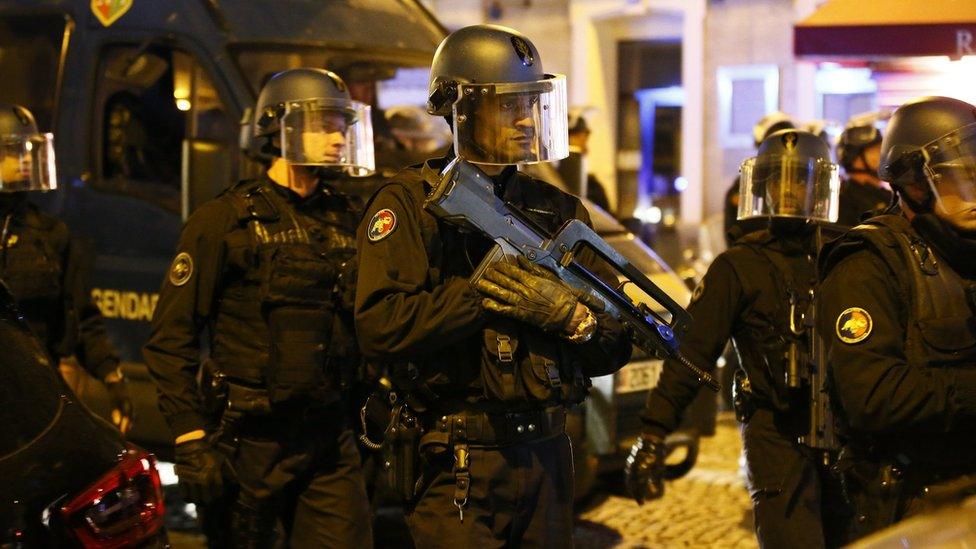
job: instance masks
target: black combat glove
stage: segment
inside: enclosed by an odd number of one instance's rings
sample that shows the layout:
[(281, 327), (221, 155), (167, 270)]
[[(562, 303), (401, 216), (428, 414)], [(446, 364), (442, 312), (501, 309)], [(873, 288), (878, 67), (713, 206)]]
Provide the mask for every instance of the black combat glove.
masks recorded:
[(124, 435), (132, 428), (133, 406), (129, 392), (127, 379), (119, 373), (113, 372), (103, 380), (112, 408), (110, 417), (112, 422), (120, 431)]
[(177, 444), (175, 451), (175, 470), (184, 499), (195, 504), (208, 504), (221, 496), (223, 491), (223, 464), (225, 457), (204, 439), (198, 439)]
[(644, 433), (633, 446), (629, 455), (626, 460), (625, 471), (625, 483), (628, 491), (638, 504), (642, 505), (645, 500), (651, 500), (661, 498), (664, 493), (664, 481), (667, 473), (665, 463), (667, 449), (664, 439), (657, 435)]
[(518, 256), (518, 265), (497, 262), (486, 270), (483, 278), (476, 283), (475, 288), (484, 295), (483, 305), (486, 310), (536, 326), (550, 333), (564, 333), (580, 299), (580, 293), (564, 284), (552, 273), (546, 269), (534, 264), (522, 256)]

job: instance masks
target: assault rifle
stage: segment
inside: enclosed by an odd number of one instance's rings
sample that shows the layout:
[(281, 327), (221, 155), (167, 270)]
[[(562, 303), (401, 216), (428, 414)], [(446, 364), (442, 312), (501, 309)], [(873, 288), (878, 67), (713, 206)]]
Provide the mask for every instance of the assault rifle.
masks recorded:
[[(540, 227), (516, 207), (505, 203), (495, 195), (491, 179), (477, 167), (456, 157), (440, 173), (425, 168), (425, 178), (432, 187), (423, 207), (434, 216), (465, 229), (480, 232), (494, 240), (496, 244), (472, 274), (472, 282), (479, 280), (490, 265), (520, 255), (553, 271), (564, 282), (588, 295), (587, 302), (620, 321), (625, 327), (634, 345), (661, 359), (674, 359), (693, 372), (700, 382), (717, 392), (720, 388), (714, 377), (691, 362), (679, 352), (679, 339), (688, 328), (692, 316), (582, 221), (570, 219), (554, 235)], [(617, 275), (617, 281), (606, 281), (577, 261), (579, 253), (590, 251)], [(631, 284), (663, 309), (663, 313), (641, 299), (632, 299), (624, 289)]]
[[(795, 357), (798, 353), (790, 352), (790, 364), (787, 381), (789, 386), (798, 387), (806, 387), (809, 391), (810, 419), (807, 433), (799, 438), (799, 442), (811, 448), (829, 452), (840, 448), (835, 427), (835, 418), (831, 407), (828, 381), (826, 368), (827, 364), (826, 348), (822, 335), (816, 329), (816, 290), (810, 304), (809, 308), (801, 317), (800, 322), (796, 322), (794, 311), (791, 310), (791, 330), (797, 335), (806, 334), (809, 351), (809, 356), (805, 358)], [(817, 226), (815, 237), (815, 247), (818, 259), (826, 240), (842, 235), (846, 228), (841, 225), (822, 223)], [(790, 375), (798, 375), (799, 379), (795, 383), (790, 380)]]

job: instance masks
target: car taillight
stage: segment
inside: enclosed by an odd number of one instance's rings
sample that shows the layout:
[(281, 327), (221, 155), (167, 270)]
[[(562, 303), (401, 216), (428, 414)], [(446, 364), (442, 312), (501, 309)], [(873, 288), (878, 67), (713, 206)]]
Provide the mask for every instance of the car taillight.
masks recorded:
[(122, 457), (119, 464), (60, 509), (65, 526), (76, 536), (83, 546), (90, 548), (111, 549), (135, 545), (156, 534), (163, 525), (164, 506), (160, 480), (154, 455), (141, 450), (129, 449)]

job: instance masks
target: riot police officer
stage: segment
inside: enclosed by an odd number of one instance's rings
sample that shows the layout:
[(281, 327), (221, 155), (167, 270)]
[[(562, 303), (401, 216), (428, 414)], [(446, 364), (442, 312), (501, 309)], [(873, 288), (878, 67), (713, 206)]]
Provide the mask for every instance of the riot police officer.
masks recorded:
[(880, 126), (886, 119), (885, 112), (871, 112), (851, 117), (839, 139), (837, 147), (837, 160), (843, 171), (841, 186), (838, 223), (848, 226), (856, 226), (867, 212), (879, 213), (888, 206), (892, 198), (892, 193), (884, 187), (878, 176), (878, 162), (880, 155), (882, 136)]
[[(738, 238), (753, 231), (763, 229), (764, 225), (762, 220), (738, 218), (740, 191), (740, 179), (738, 175), (727, 191), (724, 200), (723, 224), (727, 246), (731, 246)], [(752, 133), (754, 141), (754, 146), (757, 150), (764, 140), (773, 133), (785, 129), (796, 128), (795, 123), (791, 117), (785, 113), (779, 111), (775, 111), (762, 117), (753, 127)]]
[(112, 404), (111, 420), (124, 434), (131, 427), (132, 407), (117, 351), (108, 339), (98, 308), (92, 303), (87, 285), (85, 253), (80, 242), (71, 236), (65, 223), (43, 212), (27, 200), (28, 193), (56, 189), (55, 161), (52, 136), (38, 131), (32, 114), (25, 107), (0, 103), (0, 138), (3, 142), (0, 167), (0, 279), (7, 285), (30, 326), (57, 363), (58, 359), (74, 355), (82, 367), (105, 384)]
[[(474, 288), (468, 280), (493, 243), (485, 237), (440, 222), (423, 208), (427, 177), (440, 171), (450, 156), (403, 170), (375, 195), (358, 233), (359, 257), (355, 315), (360, 346), (365, 356), (391, 361), (399, 395), (407, 401), (424, 435), (415, 442), (423, 459), (418, 482), (398, 480), (402, 495), (411, 500), (407, 524), (418, 547), (508, 545), (569, 546), (572, 540), (572, 452), (565, 430), (566, 406), (584, 398), (589, 376), (613, 373), (629, 359), (630, 344), (617, 320), (582, 305), (578, 296), (549, 271), (526, 262), (489, 268), (484, 281)], [(480, 167), (492, 180), (494, 192), (548, 231), (555, 231), (565, 220), (588, 218), (579, 200), (518, 172), (514, 164), (562, 158), (566, 153), (565, 77), (545, 73), (537, 48), (519, 32), (501, 26), (477, 25), (454, 31), (436, 49), (430, 76), (428, 112), (450, 120), (457, 144), (453, 154)], [(390, 465), (411, 474), (409, 447), (401, 463)]]
[[(341, 392), (354, 373), (351, 303), (343, 275), (354, 250), (354, 228), (359, 219), (348, 198), (339, 191), (343, 170), (373, 170), (369, 108), (352, 100), (342, 79), (322, 69), (295, 69), (276, 74), (263, 86), (254, 111), (252, 151), (267, 160), (267, 171), (259, 178), (240, 182), (194, 212), (184, 227), (172, 265), (164, 281), (144, 356), (160, 393), (159, 405), (175, 436), (177, 474), (186, 497), (216, 515), (220, 505), (230, 505), (230, 526), (215, 518), (209, 521), (210, 534), (228, 534), (234, 546), (272, 546), (277, 520), (282, 522), (292, 547), (371, 545), (370, 517), (356, 445), (344, 415)], [(210, 339), (203, 388), (197, 382), (203, 333)], [(203, 397), (205, 390), (217, 401), (211, 408)]]
[(927, 507), (948, 480), (976, 472), (976, 334), (973, 330), (976, 283), (976, 107), (960, 100), (941, 97), (924, 97), (905, 103), (893, 113), (882, 142), (879, 175), (895, 189), (902, 209), (871, 218), (825, 250), (818, 324), (827, 344), (836, 411), (843, 420), (846, 445), (839, 464), (857, 512), (851, 530), (859, 537)]
[[(832, 498), (830, 479), (818, 457), (797, 441), (806, 432), (810, 407), (799, 377), (798, 364), (812, 349), (809, 335), (804, 328), (804, 317), (810, 308), (815, 278), (815, 223), (835, 221), (838, 187), (837, 171), (824, 140), (806, 131), (787, 129), (773, 133), (762, 142), (755, 157), (746, 160), (741, 167), (740, 219), (766, 218), (766, 229), (745, 236), (715, 259), (694, 293), (688, 310), (695, 318), (681, 345), (693, 362), (714, 365), (731, 336), (739, 361), (734, 392), (737, 418), (740, 422), (748, 471), (748, 485), (754, 506), (757, 537), (762, 547), (819, 547), (836, 545), (834, 512), (840, 498)], [(626, 464), (627, 487), (638, 502), (662, 496), (665, 475), (666, 436), (678, 427), (682, 414), (698, 392), (699, 383), (674, 361), (666, 361), (658, 385), (650, 392), (642, 416), (645, 427)]]

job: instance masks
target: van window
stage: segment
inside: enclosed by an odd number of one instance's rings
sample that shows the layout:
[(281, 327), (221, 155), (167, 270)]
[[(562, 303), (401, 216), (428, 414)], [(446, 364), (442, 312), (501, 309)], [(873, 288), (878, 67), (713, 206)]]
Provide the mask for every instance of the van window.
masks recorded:
[(25, 106), (32, 111), (41, 131), (52, 131), (55, 104), (61, 70), (62, 50), (68, 25), (67, 19), (62, 15), (51, 14), (40, 16), (0, 16), (0, 83), (0, 100)]
[[(182, 156), (186, 139), (217, 142), (233, 150), (237, 143), (237, 125), (204, 68), (185, 52), (167, 47), (112, 46), (105, 50), (100, 68), (96, 94), (96, 128), (92, 135), (101, 135), (101, 140), (93, 140), (97, 162), (97, 185), (102, 188), (145, 199), (173, 212), (180, 212)], [(228, 162), (225, 172), (229, 183), (236, 179), (236, 163)]]

